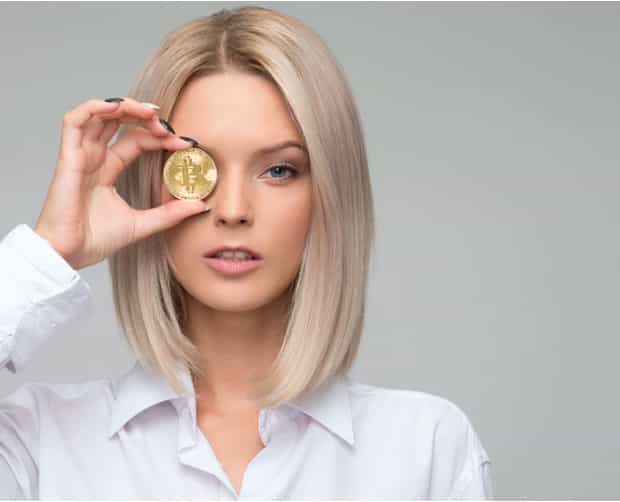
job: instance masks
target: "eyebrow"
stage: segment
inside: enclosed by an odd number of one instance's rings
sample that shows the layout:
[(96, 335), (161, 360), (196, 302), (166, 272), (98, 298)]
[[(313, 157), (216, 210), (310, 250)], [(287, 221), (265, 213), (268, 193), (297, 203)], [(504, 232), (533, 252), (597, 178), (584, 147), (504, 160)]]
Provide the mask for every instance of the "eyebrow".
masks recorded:
[(275, 152), (283, 149), (291, 147), (295, 147), (301, 150), (306, 153), (308, 153), (307, 148), (303, 145), (299, 144), (296, 140), (287, 140), (268, 147), (263, 148), (258, 150), (257, 153), (262, 155)]
[[(278, 151), (282, 150), (286, 148), (294, 147), (300, 150), (306, 154), (308, 154), (308, 151), (306, 147), (295, 140), (286, 140), (257, 150), (254, 155), (266, 155)], [(208, 152), (212, 151), (208, 146), (201, 144), (197, 146), (199, 146)]]

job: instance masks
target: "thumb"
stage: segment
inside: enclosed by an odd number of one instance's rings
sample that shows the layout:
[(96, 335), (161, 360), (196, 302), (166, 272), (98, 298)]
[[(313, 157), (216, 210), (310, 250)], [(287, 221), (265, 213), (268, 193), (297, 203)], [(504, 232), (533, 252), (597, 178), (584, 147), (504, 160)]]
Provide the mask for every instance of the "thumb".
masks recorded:
[(176, 199), (154, 208), (138, 211), (136, 226), (136, 240), (140, 240), (158, 232), (162, 231), (175, 225), (190, 216), (198, 214), (205, 211), (206, 207), (204, 201), (191, 201), (180, 199)]

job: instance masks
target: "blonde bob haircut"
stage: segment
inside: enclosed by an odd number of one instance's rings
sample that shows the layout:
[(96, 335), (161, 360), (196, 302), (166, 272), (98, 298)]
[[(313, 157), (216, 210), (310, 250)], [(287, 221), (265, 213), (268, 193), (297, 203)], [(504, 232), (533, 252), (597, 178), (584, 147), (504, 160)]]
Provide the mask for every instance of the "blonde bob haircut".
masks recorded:
[[(166, 35), (137, 78), (129, 95), (136, 100), (159, 104), (159, 117), (168, 118), (181, 91), (193, 79), (223, 72), (241, 72), (262, 76), (275, 84), (286, 100), (290, 114), (309, 152), (312, 184), (312, 215), (300, 267), (289, 288), (291, 299), (281, 346), (268, 375), (257, 381), (252, 395), (264, 407), (273, 407), (312, 391), (336, 374), (345, 375), (350, 369), (358, 351), (364, 320), (370, 253), (374, 251), (374, 217), (365, 143), (360, 119), (351, 90), (343, 71), (322, 39), (298, 19), (264, 7), (244, 6), (233, 10), (223, 9), (211, 15), (193, 19)], [(179, 395), (187, 393), (179, 376), (179, 365), (185, 365), (193, 377), (205, 375), (201, 354), (185, 332), (186, 311), (182, 287), (176, 279), (171, 259), (160, 232), (123, 248), (109, 258), (115, 310), (129, 345), (140, 361), (159, 372)], [(116, 184), (117, 192), (132, 208), (145, 209), (159, 206), (164, 151), (144, 153), (121, 174)], [(119, 135), (127, 132), (127, 125), (122, 125)]]

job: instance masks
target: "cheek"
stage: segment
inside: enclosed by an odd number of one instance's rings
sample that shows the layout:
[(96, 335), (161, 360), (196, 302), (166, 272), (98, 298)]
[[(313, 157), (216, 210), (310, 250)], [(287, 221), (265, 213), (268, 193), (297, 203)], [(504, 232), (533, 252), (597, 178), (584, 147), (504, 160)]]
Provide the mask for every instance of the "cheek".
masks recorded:
[(277, 203), (269, 208), (270, 233), (273, 237), (272, 241), (275, 249), (280, 250), (288, 256), (297, 256), (303, 249), (307, 232), (309, 228), (311, 212), (311, 198), (310, 194), (304, 193), (294, 197), (283, 199), (277, 199)]

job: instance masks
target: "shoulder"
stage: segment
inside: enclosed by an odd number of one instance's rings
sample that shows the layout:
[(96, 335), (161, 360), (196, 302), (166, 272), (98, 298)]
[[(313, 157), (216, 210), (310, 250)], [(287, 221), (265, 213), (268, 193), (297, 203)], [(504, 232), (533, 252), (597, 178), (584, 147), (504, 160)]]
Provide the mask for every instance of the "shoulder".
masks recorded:
[(490, 460), (468, 416), (461, 407), (448, 399), (434, 394), (416, 390), (389, 388), (357, 382), (348, 377), (348, 384), (356, 444), (363, 450), (378, 451), (392, 459), (399, 459), (398, 465), (407, 465), (414, 471), (407, 471), (407, 475), (415, 477), (427, 487), (428, 498), (491, 498), (489, 466)]
[(110, 394), (110, 381), (103, 379), (86, 381), (81, 383), (62, 383), (30, 382), (22, 384), (5, 396), (0, 397), (0, 456), (14, 473), (20, 484), (20, 490), (31, 498), (36, 494), (40, 467), (50, 458), (57, 462), (60, 458), (52, 452), (70, 452), (73, 456), (77, 451), (74, 446), (84, 447), (91, 452), (103, 427), (107, 425), (107, 411)]
[(83, 416), (89, 412), (96, 414), (108, 408), (113, 399), (112, 380), (102, 378), (73, 383), (56, 383), (36, 381), (24, 383), (5, 396), (0, 397), (0, 422), (17, 420), (20, 426), (38, 427), (41, 420), (54, 416), (64, 415)]
[(425, 449), (436, 456), (448, 456), (459, 457), (462, 462), (482, 463), (489, 460), (469, 417), (461, 407), (445, 397), (417, 390), (391, 388), (358, 382), (347, 378), (353, 418), (359, 428), (379, 429), (383, 438), (394, 436), (394, 440), (411, 446), (415, 445), (418, 452), (423, 444)]
[(353, 410), (362, 413), (379, 413), (387, 416), (402, 417), (409, 421), (415, 421), (429, 423), (449, 422), (455, 425), (469, 422), (467, 415), (458, 405), (446, 398), (430, 393), (417, 390), (385, 387), (363, 383), (348, 378), (347, 382)]

